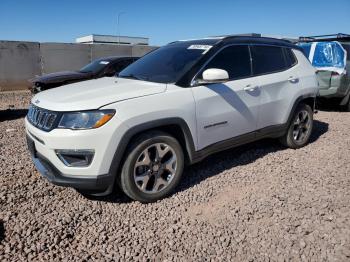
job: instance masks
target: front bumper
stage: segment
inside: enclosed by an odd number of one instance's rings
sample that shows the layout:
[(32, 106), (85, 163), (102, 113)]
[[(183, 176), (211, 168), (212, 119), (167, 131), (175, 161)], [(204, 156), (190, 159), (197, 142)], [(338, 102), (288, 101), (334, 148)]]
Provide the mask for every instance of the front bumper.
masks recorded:
[[(117, 167), (114, 166), (113, 158), (122, 136), (128, 128), (119, 120), (115, 117), (105, 125), (97, 129), (87, 130), (77, 130), (77, 131), (62, 129), (55, 129), (49, 132), (43, 131), (35, 127), (28, 122), (27, 117), (25, 119), (26, 132), (29, 150), (31, 153), (34, 164), (41, 174), (54, 184), (61, 186), (72, 187), (78, 189), (90, 191), (102, 191), (107, 190), (110, 192), (113, 188)], [(90, 165), (85, 167), (74, 167), (65, 165), (57, 155), (55, 150), (84, 150), (89, 149), (94, 150), (95, 154), (93, 159)]]
[(90, 178), (78, 177), (73, 177), (66, 175), (62, 173), (46, 158), (36, 151), (34, 142), (27, 134), (27, 142), (30, 153), (35, 166), (41, 175), (46, 178), (50, 182), (59, 186), (72, 187), (80, 190), (84, 190), (96, 192), (104, 192), (108, 193), (113, 190), (114, 178), (111, 174), (101, 175), (94, 177)]

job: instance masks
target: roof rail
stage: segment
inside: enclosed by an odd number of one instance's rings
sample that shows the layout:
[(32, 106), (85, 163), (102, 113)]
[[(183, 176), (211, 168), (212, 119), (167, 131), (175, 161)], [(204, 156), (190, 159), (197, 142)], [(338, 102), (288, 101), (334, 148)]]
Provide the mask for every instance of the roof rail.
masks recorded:
[(336, 34), (321, 35), (311, 36), (303, 36), (299, 37), (299, 40), (302, 41), (313, 41), (319, 39), (335, 39), (350, 38), (350, 34), (338, 33)]
[(223, 35), (213, 36), (216, 37), (221, 37), (225, 38), (228, 37), (241, 36), (245, 36), (258, 37), (262, 37), (262, 34), (258, 33), (245, 33), (241, 34), (233, 34)]

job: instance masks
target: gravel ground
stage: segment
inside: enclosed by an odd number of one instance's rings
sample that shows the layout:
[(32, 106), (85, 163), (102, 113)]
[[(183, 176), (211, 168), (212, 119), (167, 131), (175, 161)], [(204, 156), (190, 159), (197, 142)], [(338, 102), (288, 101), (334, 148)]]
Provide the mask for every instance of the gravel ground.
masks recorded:
[[(30, 97), (27, 93), (12, 94), (8, 93), (0, 96), (0, 261), (42, 260), (87, 261), (135, 260), (170, 261), (216, 260), (237, 261), (350, 261), (350, 113), (338, 112), (320, 112), (316, 115), (315, 127), (311, 144), (299, 150), (285, 149), (273, 140), (266, 140), (214, 155), (202, 162), (186, 169), (183, 181), (176, 193), (168, 198), (152, 204), (133, 202), (120, 193), (105, 198), (87, 199), (72, 189), (53, 186), (44, 180), (35, 170), (26, 149), (23, 120), (25, 110), (19, 110), (27, 105)], [(2, 111), (12, 104), (17, 111)]]

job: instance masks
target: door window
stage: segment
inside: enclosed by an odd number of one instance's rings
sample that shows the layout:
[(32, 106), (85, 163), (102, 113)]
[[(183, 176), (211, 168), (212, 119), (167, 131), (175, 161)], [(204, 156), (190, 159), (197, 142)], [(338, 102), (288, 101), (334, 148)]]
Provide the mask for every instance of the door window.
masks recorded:
[(286, 65), (287, 68), (293, 67), (297, 62), (296, 58), (292, 50), (288, 48), (285, 48), (284, 51), (285, 51)]
[(286, 69), (286, 65), (284, 57), (283, 50), (281, 47), (269, 46), (251, 46), (251, 52), (253, 64), (253, 74), (258, 75), (267, 74), (277, 72)]
[(207, 69), (212, 68), (222, 69), (227, 71), (229, 75), (229, 79), (232, 80), (248, 77), (251, 75), (251, 69), (250, 56), (248, 46), (240, 45), (235, 45), (227, 47), (218, 53), (207, 65), (203, 71)]

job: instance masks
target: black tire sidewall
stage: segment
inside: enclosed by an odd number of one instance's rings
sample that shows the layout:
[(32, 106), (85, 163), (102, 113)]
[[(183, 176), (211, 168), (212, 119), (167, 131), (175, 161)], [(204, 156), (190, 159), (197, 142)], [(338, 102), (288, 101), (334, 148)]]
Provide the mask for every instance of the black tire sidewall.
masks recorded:
[[(298, 106), (291, 120), (288, 131), (287, 136), (287, 143), (289, 147), (294, 148), (299, 148), (304, 146), (307, 144), (308, 144), (312, 131), (313, 127), (313, 112), (310, 106), (305, 104), (302, 104)], [(303, 142), (299, 143), (295, 141), (293, 135), (293, 131), (294, 123), (295, 119), (300, 112), (302, 111), (305, 110), (308, 112), (309, 116), (311, 119), (310, 128), (307, 135), (306, 139)]]
[[(156, 201), (170, 194), (178, 184), (180, 182), (183, 171), (184, 165), (184, 157), (182, 149), (180, 145), (176, 139), (168, 135), (159, 133), (160, 134), (155, 135), (140, 137), (133, 145), (130, 149), (127, 157), (124, 163), (121, 174), (120, 182), (122, 190), (130, 197), (135, 200), (145, 203), (152, 202)], [(137, 186), (134, 180), (134, 166), (140, 154), (148, 147), (156, 143), (163, 143), (167, 144), (172, 147), (175, 152), (177, 159), (177, 169), (175, 175), (173, 179), (170, 183), (167, 188), (157, 193), (152, 194), (148, 194), (141, 191)]]

